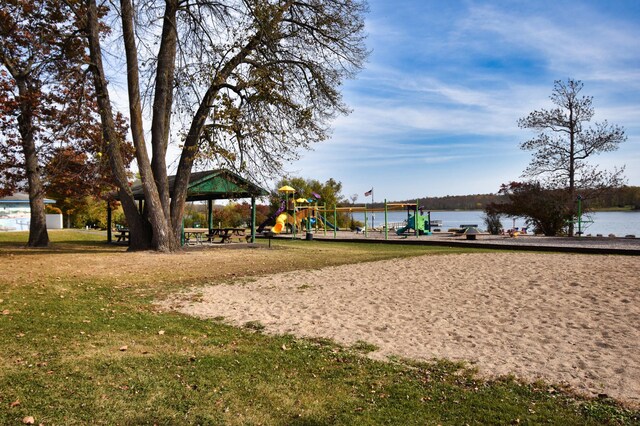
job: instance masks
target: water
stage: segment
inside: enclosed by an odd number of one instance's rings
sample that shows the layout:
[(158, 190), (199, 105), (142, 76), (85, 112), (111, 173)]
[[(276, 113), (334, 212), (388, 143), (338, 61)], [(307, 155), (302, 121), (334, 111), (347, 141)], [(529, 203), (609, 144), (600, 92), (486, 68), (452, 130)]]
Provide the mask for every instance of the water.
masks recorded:
[[(595, 212), (583, 217), (583, 230), (585, 235), (590, 234), (594, 235), (601, 234), (606, 236), (612, 234), (617, 236), (634, 235), (640, 238), (640, 212), (636, 211), (626, 212)], [(430, 219), (443, 221), (440, 229), (445, 231), (450, 228), (457, 228), (464, 224), (473, 224), (478, 225), (480, 229), (486, 229), (483, 211), (433, 211)], [(515, 227), (521, 228), (527, 226), (523, 218), (512, 219), (503, 217), (502, 222), (504, 229)], [(407, 212), (391, 211), (388, 215), (388, 222), (403, 222), (407, 217)], [(384, 224), (384, 212), (375, 212), (374, 226), (378, 227)], [(364, 222), (364, 215), (360, 213), (354, 213), (354, 219)], [(368, 222), (371, 223), (371, 213), (368, 213)]]

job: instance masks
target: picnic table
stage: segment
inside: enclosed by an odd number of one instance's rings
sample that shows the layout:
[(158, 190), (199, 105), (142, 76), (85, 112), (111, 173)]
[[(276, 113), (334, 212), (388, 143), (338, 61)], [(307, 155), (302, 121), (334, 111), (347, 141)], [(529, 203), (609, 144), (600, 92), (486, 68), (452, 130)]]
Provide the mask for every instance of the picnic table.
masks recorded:
[(216, 238), (220, 238), (220, 243), (230, 243), (234, 239), (238, 239), (238, 242), (246, 241), (246, 228), (213, 228), (209, 230), (208, 241), (213, 242)]
[(185, 244), (203, 244), (203, 238), (208, 231), (207, 229), (201, 228), (185, 228), (184, 231)]
[(116, 231), (117, 242), (128, 242), (129, 238), (130, 232), (128, 228), (117, 228)]

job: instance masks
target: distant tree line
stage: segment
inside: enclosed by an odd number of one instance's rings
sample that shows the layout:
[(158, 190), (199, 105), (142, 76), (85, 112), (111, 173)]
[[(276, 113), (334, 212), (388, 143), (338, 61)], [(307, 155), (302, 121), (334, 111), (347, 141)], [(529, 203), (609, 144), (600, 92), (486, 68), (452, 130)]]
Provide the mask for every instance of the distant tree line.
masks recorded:
[[(419, 199), (420, 206), (427, 210), (483, 210), (488, 204), (502, 201), (503, 197), (497, 194), (475, 194), (471, 195), (450, 195), (439, 197), (427, 197)], [(411, 200), (393, 201), (399, 203), (416, 203), (415, 199)]]
[(602, 193), (590, 201), (590, 206), (594, 209), (625, 208), (629, 208), (633, 210), (640, 210), (640, 187), (636, 186), (622, 186), (622, 187), (609, 190)]
[[(502, 203), (506, 201), (505, 196), (501, 194), (474, 194), (472, 195), (450, 195), (439, 197), (427, 197), (419, 199), (420, 205), (429, 210), (483, 210), (492, 203)], [(585, 201), (589, 208), (596, 210), (621, 208), (633, 210), (640, 210), (640, 186), (623, 186), (618, 188), (610, 188), (600, 193), (596, 196)], [(412, 200), (392, 201), (399, 203), (415, 203), (416, 199)], [(375, 203), (376, 206), (383, 206), (383, 203)]]

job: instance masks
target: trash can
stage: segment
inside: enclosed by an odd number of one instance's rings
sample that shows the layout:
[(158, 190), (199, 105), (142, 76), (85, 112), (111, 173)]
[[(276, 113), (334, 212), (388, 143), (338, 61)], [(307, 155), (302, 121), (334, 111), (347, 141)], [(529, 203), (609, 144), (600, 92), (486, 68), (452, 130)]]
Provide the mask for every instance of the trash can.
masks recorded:
[(311, 241), (313, 238), (313, 234), (311, 232), (307, 232), (306, 235), (306, 239), (307, 241)]

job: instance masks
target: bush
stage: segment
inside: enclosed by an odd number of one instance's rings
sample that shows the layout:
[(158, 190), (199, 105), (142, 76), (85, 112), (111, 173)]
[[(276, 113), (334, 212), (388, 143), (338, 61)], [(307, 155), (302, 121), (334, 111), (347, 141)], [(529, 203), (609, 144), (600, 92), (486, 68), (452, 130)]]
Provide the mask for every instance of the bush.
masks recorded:
[(498, 235), (503, 233), (503, 227), (501, 221), (502, 215), (490, 206), (485, 209), (485, 214), (483, 218), (488, 232), (492, 235)]
[(493, 203), (486, 208), (510, 217), (525, 217), (528, 225), (533, 226), (535, 233), (542, 233), (546, 236), (562, 235), (567, 224), (572, 219), (571, 210), (571, 201), (568, 191), (545, 188), (540, 182), (513, 182), (502, 186), (500, 193), (506, 196), (508, 202), (499, 204)]

